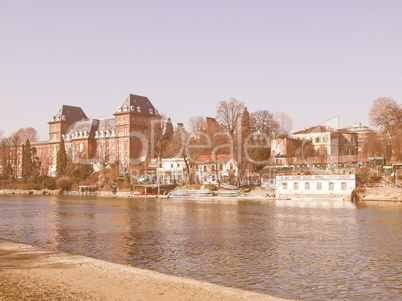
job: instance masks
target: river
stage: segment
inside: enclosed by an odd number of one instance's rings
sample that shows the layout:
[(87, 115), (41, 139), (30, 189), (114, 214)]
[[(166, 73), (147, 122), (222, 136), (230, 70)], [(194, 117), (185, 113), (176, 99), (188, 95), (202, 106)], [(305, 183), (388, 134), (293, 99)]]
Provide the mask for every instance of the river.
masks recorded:
[(328, 200), (271, 200), (255, 201), (243, 200), (205, 201), (160, 199), (120, 199), (41, 196), (0, 196), (0, 238), (78, 254), (148, 269), (168, 274), (192, 278), (226, 286), (236, 287), (285, 298), (308, 300), (339, 299), (357, 300), (378, 299), (402, 299), (402, 203), (382, 203), (372, 202), (353, 204), (348, 201)]

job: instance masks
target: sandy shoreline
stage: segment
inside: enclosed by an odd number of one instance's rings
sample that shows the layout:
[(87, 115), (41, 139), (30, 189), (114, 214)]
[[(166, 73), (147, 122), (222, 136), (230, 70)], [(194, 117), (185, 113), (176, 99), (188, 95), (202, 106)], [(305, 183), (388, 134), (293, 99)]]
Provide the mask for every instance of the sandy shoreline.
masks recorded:
[(233, 288), (224, 287), (208, 283), (185, 278), (167, 275), (147, 270), (58, 251), (50, 250), (0, 239), (0, 300), (115, 300), (284, 300), (278, 298)]

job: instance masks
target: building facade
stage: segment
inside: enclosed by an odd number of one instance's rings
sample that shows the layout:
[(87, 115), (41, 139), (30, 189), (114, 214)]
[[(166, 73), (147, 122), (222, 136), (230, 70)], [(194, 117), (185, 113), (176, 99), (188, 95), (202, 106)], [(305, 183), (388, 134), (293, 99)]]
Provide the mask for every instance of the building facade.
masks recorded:
[[(31, 142), (31, 146), (36, 148), (36, 152), (41, 163), (40, 170), (40, 175), (56, 176), (56, 164), (60, 141), (64, 139), (67, 153), (74, 163), (106, 165), (112, 163), (119, 163), (125, 169), (132, 163), (137, 163), (141, 156), (148, 155), (151, 136), (152, 123), (160, 120), (160, 115), (147, 97), (130, 94), (117, 109), (113, 118), (98, 119), (88, 118), (81, 107), (63, 105), (49, 121), (49, 141)], [(18, 178), (21, 174), (22, 145), (15, 150), (16, 157), (12, 163)]]
[(315, 197), (319, 198), (326, 197), (331, 197), (350, 198), (352, 193), (356, 188), (356, 179), (354, 174), (348, 175), (304, 175), (282, 176), (276, 176), (276, 197)]
[(316, 156), (319, 162), (329, 165), (339, 163), (356, 163), (358, 160), (358, 135), (356, 132), (346, 129), (340, 129), (336, 130), (332, 128), (323, 126), (317, 126), (293, 133), (293, 138), (305, 141), (311, 142), (316, 152)]

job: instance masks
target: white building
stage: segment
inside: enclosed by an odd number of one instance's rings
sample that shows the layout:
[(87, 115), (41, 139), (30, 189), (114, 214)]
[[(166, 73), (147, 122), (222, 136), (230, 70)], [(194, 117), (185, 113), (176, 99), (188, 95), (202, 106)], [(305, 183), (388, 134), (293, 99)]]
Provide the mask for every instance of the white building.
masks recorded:
[(195, 179), (197, 183), (208, 184), (212, 184), (217, 185), (219, 180), (219, 183), (224, 183), (233, 184), (237, 183), (238, 170), (237, 163), (231, 156), (227, 155), (218, 155), (214, 156), (208, 155), (203, 155), (197, 158), (197, 163), (199, 163), (195, 165)]
[(276, 197), (332, 197), (349, 198), (354, 190), (356, 189), (356, 179), (354, 174), (349, 175), (304, 175), (282, 176), (276, 176)]
[(157, 168), (157, 179), (160, 184), (178, 184), (182, 182), (187, 182), (187, 174), (186, 165), (183, 158), (170, 158), (168, 159), (161, 159), (161, 167)]

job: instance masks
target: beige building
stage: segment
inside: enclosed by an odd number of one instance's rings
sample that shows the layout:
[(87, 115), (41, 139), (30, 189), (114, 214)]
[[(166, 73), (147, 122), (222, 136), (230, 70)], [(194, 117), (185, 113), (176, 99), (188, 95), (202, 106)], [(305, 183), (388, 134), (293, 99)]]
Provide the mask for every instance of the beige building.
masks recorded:
[(321, 152), (328, 156), (332, 157), (349, 156), (356, 156), (357, 160), (358, 144), (357, 133), (346, 129), (342, 129), (336, 130), (332, 128), (323, 126), (315, 126), (304, 130), (293, 133), (293, 138), (311, 141), (314, 147), (317, 152)]

